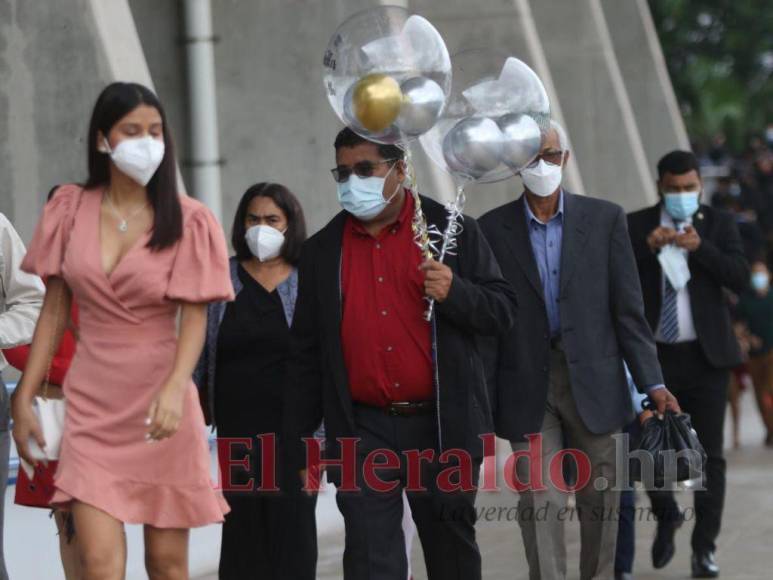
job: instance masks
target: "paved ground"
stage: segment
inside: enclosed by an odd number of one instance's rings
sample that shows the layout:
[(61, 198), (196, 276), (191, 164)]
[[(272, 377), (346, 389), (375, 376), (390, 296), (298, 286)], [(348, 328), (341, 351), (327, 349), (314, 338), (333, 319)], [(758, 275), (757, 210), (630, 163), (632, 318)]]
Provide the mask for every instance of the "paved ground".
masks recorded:
[[(718, 559), (723, 571), (723, 577), (735, 580), (763, 580), (773, 578), (773, 460), (773, 450), (761, 446), (762, 428), (750, 397), (745, 397), (742, 432), (743, 447), (738, 451), (728, 451), (728, 492), (723, 531), (719, 541)], [(527, 580), (529, 576), (517, 522), (490, 522), (480, 521), (477, 528), (479, 543), (483, 556), (483, 577), (494, 580)], [(643, 522), (637, 526), (637, 555), (635, 573), (636, 580), (674, 579), (689, 578), (690, 538), (691, 524), (686, 524), (677, 535), (677, 553), (671, 564), (663, 570), (655, 571), (648, 558), (655, 525), (651, 523)], [(331, 580), (341, 578), (341, 537), (320, 537), (320, 560), (318, 570), (318, 579)], [(568, 526), (567, 533), (570, 568), (569, 579), (579, 578), (579, 526), (576, 522)], [(478, 506), (508, 506), (517, 504), (517, 495), (503, 492), (496, 494), (479, 494)], [(413, 556), (415, 580), (426, 579), (419, 545), (415, 545)], [(682, 505), (692, 505), (691, 495), (685, 491), (679, 500)], [(640, 493), (639, 505), (648, 505), (647, 497)]]
[[(718, 558), (723, 570), (722, 578), (734, 580), (770, 580), (773, 576), (773, 450), (761, 447), (762, 429), (751, 395), (747, 393), (743, 403), (742, 450), (728, 451), (729, 477), (724, 529), (720, 537)], [(47, 511), (20, 507), (13, 504), (14, 487), (10, 487), (5, 502), (5, 554), (11, 578), (15, 580), (64, 580), (58, 560), (56, 535)], [(484, 578), (496, 580), (526, 580), (528, 576), (519, 531), (515, 522), (480, 522), (477, 527), (484, 563)], [(343, 546), (343, 525), (331, 491), (327, 490), (319, 498), (317, 514), (320, 533), (318, 579), (323, 580), (338, 580), (342, 577), (340, 564)], [(689, 524), (679, 532), (677, 557), (665, 571), (654, 571), (649, 562), (649, 552), (653, 531), (653, 523), (643, 522), (638, 526), (636, 574), (638, 580), (689, 578)], [(193, 531), (191, 539), (190, 562), (193, 577), (199, 580), (215, 580), (219, 550), (220, 526), (208, 526)], [(129, 553), (127, 580), (140, 580), (147, 577), (143, 568), (142, 530), (140, 526), (127, 526)], [(579, 528), (576, 523), (568, 527), (570, 570), (569, 580), (578, 579)], [(511, 493), (480, 494), (478, 508), (515, 506), (517, 499)], [(415, 580), (425, 579), (420, 546), (416, 544), (413, 556)], [(685, 493), (680, 501), (686, 506), (692, 505), (690, 495)], [(640, 498), (642, 507), (648, 505), (646, 498)]]
[[(734, 580), (765, 580), (773, 578), (773, 459), (773, 450), (761, 447), (762, 427), (749, 395), (744, 400), (742, 435), (743, 448), (738, 451), (728, 451), (728, 492), (723, 530), (719, 543), (718, 559), (723, 571), (722, 577)], [(515, 522), (480, 522), (478, 526), (479, 542), (483, 554), (484, 578), (495, 580), (527, 580), (528, 574), (519, 531)], [(635, 575), (637, 580), (674, 579), (689, 578), (689, 535), (692, 524), (687, 524), (677, 535), (677, 554), (666, 570), (654, 571), (649, 561), (649, 551), (654, 529), (653, 523), (643, 522), (637, 528), (637, 555)], [(321, 535), (318, 580), (337, 580), (341, 578), (342, 533), (336, 531)], [(579, 526), (575, 523), (568, 527), (567, 534), (570, 568), (569, 580), (578, 579), (579, 545)], [(497, 494), (480, 494), (479, 506), (508, 506), (517, 504), (517, 496), (505, 492)], [(421, 557), (421, 550), (417, 543), (414, 547), (413, 559), (415, 580), (426, 579)], [(683, 506), (691, 505), (690, 493), (682, 493), (680, 500)], [(215, 575), (200, 578), (200, 580), (215, 580)], [(640, 497), (640, 505), (647, 505), (646, 497)]]

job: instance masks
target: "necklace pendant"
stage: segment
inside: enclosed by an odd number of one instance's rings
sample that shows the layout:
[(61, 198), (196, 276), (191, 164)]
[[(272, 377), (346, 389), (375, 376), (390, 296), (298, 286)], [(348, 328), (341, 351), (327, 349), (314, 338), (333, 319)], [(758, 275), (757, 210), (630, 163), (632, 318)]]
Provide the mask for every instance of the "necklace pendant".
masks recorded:
[(128, 229), (128, 224), (126, 220), (122, 220), (119, 225), (118, 228), (120, 232), (125, 233)]

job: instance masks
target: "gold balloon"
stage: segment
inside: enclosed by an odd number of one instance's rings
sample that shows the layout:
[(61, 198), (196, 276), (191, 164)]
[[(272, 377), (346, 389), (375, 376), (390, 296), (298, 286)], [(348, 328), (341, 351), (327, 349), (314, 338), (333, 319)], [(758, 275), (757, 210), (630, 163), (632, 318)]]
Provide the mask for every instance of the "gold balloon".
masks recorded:
[(374, 73), (361, 78), (355, 86), (352, 97), (353, 109), (357, 120), (366, 130), (376, 133), (386, 130), (396, 119), (400, 113), (403, 97), (400, 87), (396, 80), (387, 75)]

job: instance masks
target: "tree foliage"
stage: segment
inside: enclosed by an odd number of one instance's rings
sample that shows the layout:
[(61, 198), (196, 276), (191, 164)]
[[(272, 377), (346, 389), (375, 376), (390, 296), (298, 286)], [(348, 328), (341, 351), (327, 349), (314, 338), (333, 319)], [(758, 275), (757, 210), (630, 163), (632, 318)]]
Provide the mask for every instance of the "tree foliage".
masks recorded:
[(649, 0), (651, 9), (674, 87), (690, 134), (695, 138), (704, 139), (717, 132), (724, 132), (735, 147), (740, 147), (749, 135), (761, 132), (768, 123), (773, 123), (773, 2), (769, 0)]

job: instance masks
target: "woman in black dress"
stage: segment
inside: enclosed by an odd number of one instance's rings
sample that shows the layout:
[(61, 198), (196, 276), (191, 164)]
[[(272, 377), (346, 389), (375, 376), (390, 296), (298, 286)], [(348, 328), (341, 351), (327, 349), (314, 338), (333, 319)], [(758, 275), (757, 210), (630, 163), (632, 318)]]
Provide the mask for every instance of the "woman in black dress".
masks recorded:
[[(242, 197), (235, 216), (232, 232), (232, 244), (237, 254), (231, 258), (231, 276), (236, 296), (235, 302), (212, 304), (208, 312), (207, 340), (195, 375), (208, 421), (217, 427), (222, 480), (226, 497), (232, 509), (223, 526), (219, 576), (221, 580), (274, 579), (314, 580), (317, 555), (315, 513), (316, 498), (302, 493), (297, 478), (284, 478), (278, 461), (273, 473), (280, 491), (261, 491), (272, 486), (272, 476), (262, 472), (261, 441), (268, 447), (281, 428), (283, 392), (285, 388), (290, 347), (290, 330), (297, 292), (297, 273), (295, 268), (306, 233), (303, 213), (297, 198), (284, 186), (273, 183), (260, 183), (249, 188)], [(249, 457), (250, 471), (238, 465)]]

